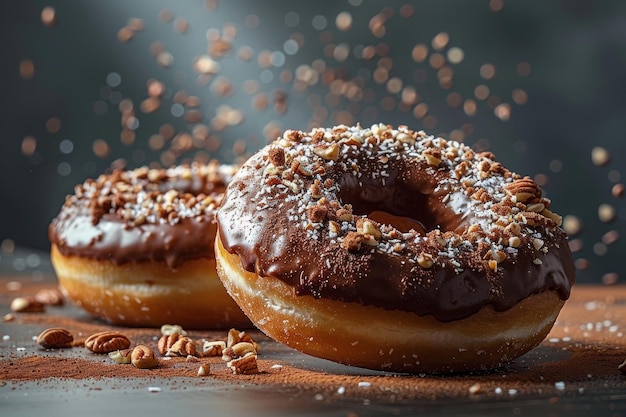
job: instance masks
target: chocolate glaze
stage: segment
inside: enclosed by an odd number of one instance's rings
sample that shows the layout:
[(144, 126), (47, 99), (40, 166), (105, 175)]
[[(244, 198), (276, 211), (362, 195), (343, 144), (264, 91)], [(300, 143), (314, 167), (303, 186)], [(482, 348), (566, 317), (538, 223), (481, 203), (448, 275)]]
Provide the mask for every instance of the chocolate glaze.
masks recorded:
[[(548, 218), (524, 213), (525, 207), (503, 188), (520, 177), (503, 169), (487, 157), (473, 154), (464, 145), (442, 141), (420, 134), (417, 143), (397, 151), (397, 143), (379, 139), (375, 146), (347, 144), (344, 127), (338, 131), (326, 129), (326, 141), (339, 143), (342, 148), (337, 159), (330, 162), (314, 155), (316, 132), (289, 134), (255, 154), (239, 171), (229, 186), (217, 217), (221, 241), (227, 251), (239, 255), (243, 268), (265, 277), (275, 277), (292, 286), (295, 294), (326, 298), (412, 312), (446, 321), (466, 318), (488, 303), (499, 311), (507, 309), (532, 293), (555, 289), (562, 299), (567, 299), (575, 279), (573, 261), (564, 232)], [(354, 221), (339, 222), (343, 228), (336, 236), (329, 232), (334, 197), (341, 207), (350, 203), (355, 220), (377, 211), (372, 218), (391, 220), (389, 225), (378, 225), (384, 236), (373, 246), (362, 245), (358, 251), (348, 250), (342, 244), (349, 231), (358, 230)], [(311, 196), (310, 187), (316, 179), (322, 182), (332, 178), (334, 185), (324, 188), (324, 197), (331, 202), (328, 216), (321, 222), (307, 222), (306, 209), (321, 203)], [(464, 160), (470, 160), (472, 169), (461, 178), (478, 176), (480, 164), (489, 163), (494, 168), (470, 188), (462, 185), (453, 171)], [(510, 247), (503, 243), (504, 218), (511, 224), (522, 218), (519, 246)], [(457, 153), (435, 168), (419, 156), (432, 149)], [(287, 164), (276, 173), (268, 156), (269, 149), (280, 147), (285, 148)], [(290, 165), (292, 159), (308, 161), (311, 173), (316, 170), (321, 174), (292, 176)], [(506, 253), (506, 259), (499, 261), (495, 270), (489, 264), (494, 249)], [(417, 258), (424, 253), (432, 255), (434, 262), (430, 267), (421, 267)], [(348, 128), (351, 135), (367, 137), (367, 130)], [(401, 225), (400, 229), (418, 225), (406, 234), (394, 229), (394, 223)], [(542, 219), (543, 223), (527, 221), (525, 216)], [(388, 156), (393, 162), (380, 162), (380, 155)], [(400, 251), (390, 249), (397, 243), (404, 245)], [(541, 248), (535, 248), (537, 238), (542, 240)], [(540, 197), (533, 202), (550, 203)], [(476, 198), (476, 189), (486, 190)], [(503, 227), (492, 227), (498, 221)]]
[(87, 207), (70, 207), (63, 210), (49, 227), (49, 237), (63, 255), (72, 255), (110, 261), (118, 265), (128, 262), (165, 261), (172, 269), (181, 264), (184, 260), (203, 257), (210, 258), (214, 256), (213, 247), (216, 231), (214, 216), (210, 214), (184, 219), (174, 225), (168, 223), (158, 224), (146, 224), (134, 227), (128, 227), (127, 223), (113, 214), (105, 214), (95, 226), (92, 222), (92, 217)]
[[(187, 259), (214, 257), (214, 242), (216, 233), (215, 210), (221, 200), (226, 181), (231, 178), (224, 175), (217, 175), (217, 167), (209, 166), (201, 168), (195, 165), (190, 168), (182, 167), (160, 171), (160, 178), (151, 180), (135, 171), (117, 172), (109, 176), (103, 176), (96, 181), (87, 181), (80, 188), (79, 195), (69, 196), (61, 210), (49, 227), (49, 239), (64, 256), (72, 255), (108, 261), (115, 263), (163, 261), (171, 268), (175, 268)], [(155, 205), (162, 204), (162, 194), (170, 189), (181, 192), (172, 201), (172, 205), (178, 209), (176, 216), (170, 219), (167, 212), (158, 215)], [(118, 193), (112, 191), (119, 183), (133, 186), (132, 194), (120, 209), (112, 203)], [(143, 206), (134, 200), (139, 193), (147, 193)], [(146, 218), (140, 224), (134, 224), (141, 214)], [(208, 206), (202, 205), (201, 200), (206, 198), (212, 202)], [(94, 210), (94, 203), (100, 199), (100, 206)], [(131, 214), (125, 213), (124, 208), (131, 208)], [(194, 197), (201, 197), (195, 202)]]

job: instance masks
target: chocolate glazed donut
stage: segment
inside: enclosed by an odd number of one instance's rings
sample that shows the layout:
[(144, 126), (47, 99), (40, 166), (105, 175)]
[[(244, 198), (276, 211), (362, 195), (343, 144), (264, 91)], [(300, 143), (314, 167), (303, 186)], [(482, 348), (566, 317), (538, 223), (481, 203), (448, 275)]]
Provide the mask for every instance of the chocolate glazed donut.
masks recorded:
[(560, 219), (533, 180), (505, 169), (490, 153), (476, 153), (465, 145), (401, 127), (375, 125), (370, 128), (340, 126), (308, 132), (289, 131), (248, 160), (231, 181), (218, 214), (217, 270), (229, 293), (251, 319), (265, 334), (302, 352), (354, 366), (403, 372), (449, 372), (488, 369), (510, 361), (538, 345), (550, 330), (575, 281), (574, 263)]
[(150, 169), (143, 167), (128, 171), (118, 170), (77, 185), (49, 227), (51, 246), (51, 259), (62, 289), (79, 306), (96, 317), (115, 324), (157, 327), (167, 323), (181, 325), (187, 328), (224, 328), (250, 325), (249, 321), (225, 291), (217, 275), (214, 256), (214, 245), (216, 230), (215, 213), (222, 199), (226, 185), (235, 171), (235, 167), (211, 163), (207, 165), (176, 166), (169, 169)]

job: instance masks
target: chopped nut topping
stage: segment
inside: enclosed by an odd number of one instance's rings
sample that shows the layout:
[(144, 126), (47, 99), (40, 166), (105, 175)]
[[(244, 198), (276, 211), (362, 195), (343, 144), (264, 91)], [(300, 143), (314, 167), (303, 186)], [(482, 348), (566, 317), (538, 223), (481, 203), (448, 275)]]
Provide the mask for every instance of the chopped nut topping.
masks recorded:
[(328, 212), (328, 208), (326, 206), (320, 205), (316, 205), (309, 207), (307, 211), (309, 219), (313, 222), (315, 223), (319, 223), (323, 222)]
[(545, 209), (545, 205), (542, 203), (532, 203), (534, 204), (529, 204), (526, 208), (526, 210), (532, 212), (536, 212), (540, 213)]
[(285, 156), (284, 149), (276, 147), (274, 147), (269, 150), (268, 156), (269, 155), (270, 162), (276, 167), (283, 167), (285, 164)]
[(337, 234), (341, 231), (341, 227), (339, 223), (336, 222), (331, 220), (330, 222), (329, 220), (329, 231), (332, 233)]
[(492, 259), (491, 258), (488, 262), (489, 268), (493, 271), (497, 271), (498, 263), (496, 260)]
[(351, 212), (349, 210), (345, 209), (338, 209), (336, 213), (337, 219), (340, 221), (346, 221), (350, 222), (353, 220), (353, 216)]
[(429, 150), (425, 150), (422, 154), (426, 159), (427, 163), (432, 166), (437, 167), (441, 164), (442, 160), (441, 158), (441, 154), (440, 150), (436, 149), (427, 149)]
[(434, 263), (434, 259), (432, 255), (427, 253), (421, 252), (418, 256), (417, 261), (420, 266), (426, 269), (428, 269), (432, 267)]
[(341, 245), (342, 248), (347, 250), (353, 252), (359, 251), (364, 240), (364, 236), (362, 234), (355, 232), (349, 232), (342, 242)]
[(521, 245), (521, 240), (518, 236), (514, 236), (510, 238), (509, 237), (508, 244), (509, 246), (515, 248), (519, 247), (520, 243)]
[(319, 180), (316, 179), (313, 184), (309, 187), (309, 191), (312, 197), (315, 198), (321, 198), (322, 196), (321, 184)]
[(319, 156), (326, 160), (331, 160), (336, 161), (338, 157), (339, 153), (339, 147), (337, 143), (334, 143), (328, 146), (318, 146), (313, 149), (314, 153)]
[(216, 161), (206, 165), (196, 164), (176, 166), (169, 169), (149, 169), (143, 167), (128, 171), (116, 170), (109, 175), (101, 175), (96, 180), (88, 179), (81, 185), (76, 187), (80, 192), (67, 198), (65, 206), (87, 206), (91, 214), (92, 224), (97, 225), (105, 214), (111, 214), (123, 220), (130, 226), (141, 226), (145, 224), (176, 223), (182, 218), (208, 216), (213, 217), (213, 213), (221, 201), (221, 195), (235, 170), (233, 166), (219, 165)]
[(369, 219), (365, 218), (359, 218), (356, 223), (357, 231), (358, 233), (371, 235), (375, 239), (380, 239), (382, 236), (382, 234), (377, 223)]

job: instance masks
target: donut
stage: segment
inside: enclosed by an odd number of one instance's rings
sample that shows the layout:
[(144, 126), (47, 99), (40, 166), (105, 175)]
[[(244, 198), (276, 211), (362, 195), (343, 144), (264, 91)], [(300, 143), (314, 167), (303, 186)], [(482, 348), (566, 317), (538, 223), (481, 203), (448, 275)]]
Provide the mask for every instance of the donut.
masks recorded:
[(306, 354), (357, 367), (405, 373), (444, 373), (486, 370), (505, 365), (539, 344), (551, 329), (575, 282), (574, 264), (560, 216), (551, 210), (551, 203), (532, 179), (507, 170), (488, 152), (476, 152), (463, 144), (399, 126), (376, 124), (368, 128), (341, 125), (331, 128), (316, 128), (308, 132), (288, 130), (245, 162), (230, 182), (217, 215), (216, 260), (219, 275), (228, 292), (256, 326), (270, 337)]
[(231, 165), (207, 164), (193, 164), (162, 169), (139, 168), (132, 170), (117, 170), (77, 185), (49, 226), (48, 231), (51, 247), (51, 260), (61, 288), (74, 303), (92, 315), (110, 323), (130, 326), (157, 327), (167, 323), (180, 325), (186, 328), (217, 328), (250, 326), (250, 322), (226, 292), (216, 272), (214, 245), (216, 232), (215, 213), (221, 201), (227, 183), (236, 169)]

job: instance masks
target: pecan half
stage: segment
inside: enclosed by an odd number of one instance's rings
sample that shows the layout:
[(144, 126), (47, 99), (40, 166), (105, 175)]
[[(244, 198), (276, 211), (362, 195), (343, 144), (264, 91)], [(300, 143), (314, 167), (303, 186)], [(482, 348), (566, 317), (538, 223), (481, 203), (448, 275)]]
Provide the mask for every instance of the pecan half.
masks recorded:
[(72, 334), (68, 330), (61, 328), (50, 328), (41, 332), (37, 338), (37, 343), (45, 348), (68, 348), (72, 346), (73, 338)]
[(159, 363), (159, 361), (152, 349), (145, 345), (138, 345), (132, 350), (131, 357), (131, 362), (136, 368), (143, 369), (147, 369), (157, 367)]
[(117, 350), (126, 349), (130, 347), (130, 340), (124, 335), (115, 331), (104, 331), (93, 334), (85, 340), (85, 347), (89, 350), (95, 353), (108, 353)]
[(516, 198), (516, 201), (524, 203), (529, 202), (534, 202), (540, 199), (542, 194), (541, 190), (535, 182), (529, 177), (523, 177), (525, 178), (518, 179), (508, 184), (504, 187), (510, 194)]

